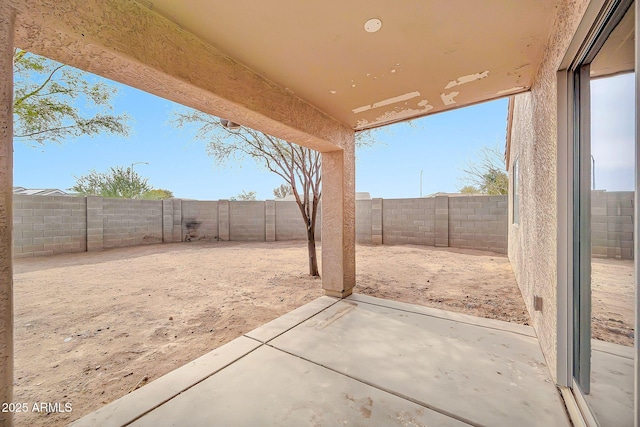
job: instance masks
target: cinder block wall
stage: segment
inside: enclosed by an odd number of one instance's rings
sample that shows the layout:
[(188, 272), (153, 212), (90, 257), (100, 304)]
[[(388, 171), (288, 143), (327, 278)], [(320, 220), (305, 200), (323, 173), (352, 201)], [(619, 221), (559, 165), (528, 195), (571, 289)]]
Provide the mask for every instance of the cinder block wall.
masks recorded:
[(413, 244), (435, 246), (435, 199), (431, 198), (417, 198), (415, 199), (384, 199), (382, 213), (382, 243), (394, 245), (399, 244)]
[(163, 216), (162, 201), (154, 200), (110, 199), (104, 198), (103, 203), (103, 248), (122, 247), (158, 243), (163, 242)]
[(372, 200), (356, 200), (355, 213), (356, 211), (356, 242), (364, 244), (372, 244)]
[(181, 222), (182, 226), (181, 240), (184, 241), (189, 230), (187, 228), (187, 222), (193, 221), (201, 223), (195, 229), (196, 239), (209, 240), (219, 240), (218, 215), (218, 201), (204, 201), (182, 200), (182, 218)]
[(178, 199), (172, 199), (173, 207), (173, 218), (171, 218), (173, 226), (172, 235), (172, 242), (180, 242), (183, 240), (182, 227), (182, 200)]
[(507, 236), (508, 228), (507, 201), (506, 196), (470, 196), (466, 197), (449, 197), (449, 246), (452, 247), (485, 250), (501, 253), (507, 253), (508, 240)]
[[(298, 240), (306, 240), (306, 229), (301, 217), (297, 204), (290, 201), (229, 201), (225, 200), (215, 201), (202, 201), (182, 200), (182, 241), (189, 232), (186, 226), (187, 222), (200, 222), (192, 240), (225, 240), (248, 241)], [(321, 241), (321, 213), (319, 208), (317, 216), (316, 229), (316, 240)]]
[(633, 217), (634, 211), (634, 193), (630, 191), (626, 192), (615, 192), (593, 191), (591, 200), (592, 212), (591, 226), (592, 232), (592, 253), (594, 257), (626, 259), (633, 259), (634, 255), (633, 251), (634, 229)]
[[(81, 251), (157, 243), (168, 243), (189, 240), (224, 240), (247, 241), (306, 240), (305, 226), (296, 203), (289, 201), (201, 201), (170, 199), (161, 201), (70, 197), (66, 196), (14, 196), (14, 247), (17, 256), (47, 255), (56, 253)], [(366, 244), (414, 244), (478, 249), (506, 253), (507, 245), (507, 196), (473, 196), (455, 197), (439, 196), (435, 198), (405, 199), (376, 199), (356, 201), (356, 242)], [(624, 194), (610, 193), (599, 211), (608, 216), (595, 219), (606, 226), (606, 243), (612, 246), (601, 252), (607, 256), (628, 256), (633, 235), (629, 229), (632, 201)], [(319, 210), (316, 227), (316, 239), (321, 242), (321, 214)], [(190, 221), (200, 225), (190, 234), (187, 226)]]
[[(306, 228), (301, 215), (300, 211), (296, 202), (288, 201), (275, 201), (275, 241), (294, 240), (306, 240)], [(321, 241), (321, 206), (319, 206), (317, 214), (315, 235), (317, 243)]]
[(265, 241), (265, 202), (259, 201), (229, 201), (229, 240), (236, 241)]
[(60, 253), (79, 252), (86, 251), (86, 199), (82, 197), (54, 196), (37, 196), (15, 195), (13, 199), (13, 221), (14, 227), (13, 234), (14, 256), (19, 257), (50, 255)]

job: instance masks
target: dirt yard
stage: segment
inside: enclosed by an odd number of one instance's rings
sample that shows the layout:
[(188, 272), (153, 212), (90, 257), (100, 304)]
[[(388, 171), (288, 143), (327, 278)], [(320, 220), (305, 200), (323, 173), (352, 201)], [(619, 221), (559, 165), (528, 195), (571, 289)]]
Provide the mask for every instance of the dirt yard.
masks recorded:
[(630, 260), (600, 259), (592, 258), (592, 337), (597, 339), (627, 346), (634, 346), (634, 333), (633, 328), (635, 315), (634, 306), (635, 296), (634, 275), (634, 262)]
[[(20, 259), (15, 262), (15, 403), (28, 403), (29, 412), (16, 414), (15, 419), (18, 426), (64, 425), (118, 398), (254, 328), (322, 295), (320, 280), (307, 276), (306, 242), (251, 243), (223, 242), (159, 245), (30, 259)], [(357, 292), (374, 296), (526, 324), (528, 317), (507, 257), (484, 252), (413, 246), (357, 246)], [(40, 402), (71, 404), (72, 412), (34, 413), (31, 405)]]

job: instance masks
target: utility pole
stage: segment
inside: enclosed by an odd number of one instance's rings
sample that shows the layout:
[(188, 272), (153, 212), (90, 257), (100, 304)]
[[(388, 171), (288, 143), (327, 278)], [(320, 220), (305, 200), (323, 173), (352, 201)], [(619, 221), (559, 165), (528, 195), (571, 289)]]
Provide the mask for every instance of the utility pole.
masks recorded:
[(423, 170), (421, 170), (420, 173), (420, 196), (421, 198), (423, 194), (422, 193), (423, 174)]
[(596, 188), (595, 168), (595, 159), (593, 155), (591, 155), (592, 163), (592, 189), (595, 190)]
[(149, 163), (147, 162), (136, 162), (131, 164), (131, 179), (133, 179), (134, 166), (138, 164), (142, 164), (149, 165)]

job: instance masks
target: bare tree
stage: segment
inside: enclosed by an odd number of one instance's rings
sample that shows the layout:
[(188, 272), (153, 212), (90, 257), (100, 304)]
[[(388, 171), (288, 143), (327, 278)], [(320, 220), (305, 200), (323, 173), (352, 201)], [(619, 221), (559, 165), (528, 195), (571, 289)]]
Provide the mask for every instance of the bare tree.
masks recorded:
[(463, 171), (464, 175), (461, 179), (462, 185), (460, 189), (462, 193), (470, 194), (475, 193), (493, 195), (501, 195), (508, 194), (508, 176), (505, 170), (504, 152), (497, 145), (492, 147), (486, 146), (480, 149), (473, 160), (468, 161)]
[(282, 199), (291, 194), (291, 186), (287, 184), (283, 183), (278, 187), (273, 190), (274, 197), (281, 199)]
[(315, 230), (318, 208), (321, 197), (321, 153), (246, 127), (237, 127), (231, 128), (222, 124), (219, 118), (197, 111), (177, 112), (172, 123), (178, 127), (182, 127), (190, 125), (196, 128), (196, 139), (206, 141), (208, 145), (208, 154), (212, 156), (219, 165), (248, 156), (282, 178), (291, 189), (306, 227), (309, 263), (309, 275), (319, 276), (315, 237)]
[(255, 201), (257, 200), (256, 191), (249, 191), (243, 190), (241, 194), (234, 196), (229, 199), (232, 201)]

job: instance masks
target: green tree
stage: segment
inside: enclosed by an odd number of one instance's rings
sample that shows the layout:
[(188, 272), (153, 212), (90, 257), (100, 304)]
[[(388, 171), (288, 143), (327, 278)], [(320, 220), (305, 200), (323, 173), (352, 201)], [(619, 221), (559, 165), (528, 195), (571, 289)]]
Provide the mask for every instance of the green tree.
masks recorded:
[(503, 195), (508, 194), (508, 176), (505, 170), (504, 152), (497, 146), (491, 147), (485, 146), (478, 151), (473, 160), (469, 161), (463, 170), (462, 185), (459, 192), (466, 192), (474, 189), (476, 193), (491, 195)]
[(159, 200), (172, 198), (174, 197), (173, 192), (163, 189), (152, 189), (142, 194), (140, 198), (144, 199), (153, 200)]
[(292, 194), (291, 186), (287, 184), (283, 183), (278, 187), (273, 190), (274, 197), (281, 199), (282, 199), (291, 194)]
[(257, 200), (255, 191), (250, 191), (248, 192), (244, 190), (243, 189), (242, 193), (236, 196), (230, 198), (231, 201), (255, 201)]
[(493, 195), (504, 195), (508, 194), (508, 177), (505, 171), (495, 168), (491, 168), (483, 175), (483, 179), (484, 183), (480, 188), (480, 192), (484, 194)]
[(459, 189), (459, 192), (463, 194), (479, 194), (480, 192), (476, 187), (468, 185), (465, 186)]
[(86, 175), (75, 177), (77, 183), (70, 190), (82, 195), (89, 196), (100, 196), (110, 198), (128, 198), (133, 199), (146, 198), (143, 196), (154, 189), (148, 183), (147, 179), (143, 178), (134, 171), (132, 167), (111, 167), (108, 172), (103, 173), (92, 170)]
[[(18, 140), (31, 141), (41, 144), (48, 142), (59, 143), (67, 139), (84, 135), (93, 136), (100, 134), (128, 135), (129, 129), (128, 123), (129, 118), (125, 113), (113, 116), (111, 102), (117, 92), (117, 88), (91, 78), (89, 74), (79, 70), (22, 50), (14, 49), (14, 99), (13, 103), (14, 123), (14, 138)], [(84, 102), (82, 111), (75, 105)]]

